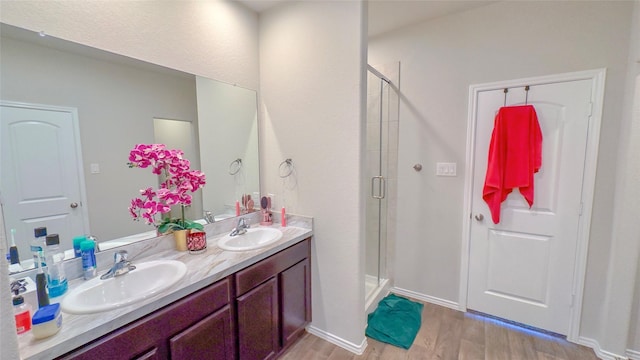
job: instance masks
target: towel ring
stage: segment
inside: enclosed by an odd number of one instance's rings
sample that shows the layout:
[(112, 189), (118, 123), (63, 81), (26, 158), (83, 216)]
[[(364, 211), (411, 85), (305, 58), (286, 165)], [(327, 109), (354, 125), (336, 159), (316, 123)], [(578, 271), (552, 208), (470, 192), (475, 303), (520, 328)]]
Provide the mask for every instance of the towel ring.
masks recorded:
[(507, 98), (508, 88), (504, 88), (503, 93), (504, 91), (504, 102), (503, 106), (506, 106)]
[(237, 158), (237, 159), (231, 162), (229, 166), (229, 174), (231, 175), (235, 175), (241, 170), (242, 166), (242, 160), (241, 158)]
[[(289, 176), (293, 173), (294, 168), (292, 163), (292, 159), (289, 158), (280, 163), (279, 168), (279, 174), (280, 178), (285, 178)], [(286, 174), (282, 175), (283, 171), (283, 167), (285, 164), (288, 170), (288, 171)]]
[(528, 95), (530, 88), (529, 84), (528, 86), (527, 84), (524, 89), (525, 89), (526, 94), (525, 99), (525, 105), (529, 104), (528, 103)]

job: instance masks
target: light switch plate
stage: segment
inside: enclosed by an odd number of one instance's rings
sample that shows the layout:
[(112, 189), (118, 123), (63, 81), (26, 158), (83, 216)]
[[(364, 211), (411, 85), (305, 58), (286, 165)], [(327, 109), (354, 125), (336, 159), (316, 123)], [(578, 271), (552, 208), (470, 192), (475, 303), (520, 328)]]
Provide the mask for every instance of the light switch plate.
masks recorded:
[(451, 176), (449, 177), (457, 176), (456, 165), (458, 164), (454, 163), (449, 163), (439, 162), (437, 163), (436, 164), (436, 175), (439, 176)]
[(100, 171), (99, 164), (95, 163), (91, 163), (93, 164), (90, 164), (90, 170), (91, 174), (96, 174), (100, 173)]

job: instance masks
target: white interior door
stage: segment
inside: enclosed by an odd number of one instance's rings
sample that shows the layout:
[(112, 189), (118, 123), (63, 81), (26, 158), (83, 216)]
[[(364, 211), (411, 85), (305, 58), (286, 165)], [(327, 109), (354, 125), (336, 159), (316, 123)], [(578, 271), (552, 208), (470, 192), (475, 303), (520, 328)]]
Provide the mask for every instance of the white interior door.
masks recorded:
[[(487, 156), (495, 115), (504, 102), (503, 90), (484, 91), (478, 94), (472, 199), (469, 252), (467, 308), (561, 334), (568, 334), (573, 298), (572, 289), (581, 211), (582, 188), (591, 104), (592, 80), (575, 80), (531, 86), (527, 101), (535, 107), (543, 134), (542, 168), (535, 175), (535, 196), (531, 209), (518, 191), (514, 190), (502, 204), (500, 224), (492, 223), (488, 207), (481, 197), (487, 166)], [(525, 91), (521, 88), (512, 88), (507, 95), (507, 105), (519, 105), (525, 103)]]
[(23, 261), (30, 258), (29, 242), (33, 237), (33, 229), (40, 226), (46, 226), (49, 233), (59, 233), (62, 248), (72, 248), (72, 237), (87, 233), (86, 211), (83, 210), (83, 185), (79, 141), (76, 130), (75, 115), (73, 111), (58, 110), (15, 106), (4, 103), (0, 107), (0, 143), (1, 153), (0, 182), (7, 233), (12, 227), (17, 230), (17, 243), (20, 256)]

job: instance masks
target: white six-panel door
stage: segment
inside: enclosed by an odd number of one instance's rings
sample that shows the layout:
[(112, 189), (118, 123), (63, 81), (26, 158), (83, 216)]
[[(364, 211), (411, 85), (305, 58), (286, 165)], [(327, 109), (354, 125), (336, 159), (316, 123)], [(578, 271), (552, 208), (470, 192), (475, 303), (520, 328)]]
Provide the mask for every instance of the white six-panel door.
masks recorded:
[[(477, 99), (475, 147), (469, 249), (467, 308), (561, 334), (568, 334), (574, 292), (572, 288), (580, 221), (583, 177), (591, 107), (592, 80), (575, 80), (531, 86), (527, 99), (536, 109), (543, 134), (543, 150), (542, 167), (535, 177), (535, 199), (531, 209), (516, 189), (502, 204), (500, 224), (492, 223), (489, 209), (481, 197), (487, 166), (487, 155), (496, 112), (505, 103), (502, 89), (480, 92)], [(507, 105), (524, 104), (526, 91), (522, 88), (511, 88), (507, 97)]]
[(0, 107), (0, 187), (2, 194), (5, 224), (8, 233), (11, 228), (17, 229), (17, 243), (21, 260), (30, 259), (29, 242), (33, 237), (33, 228), (46, 225), (49, 233), (59, 233), (62, 248), (72, 248), (72, 237), (84, 234), (88, 231), (87, 213), (84, 208), (82, 170), (74, 111), (67, 109), (58, 109), (3, 102)]

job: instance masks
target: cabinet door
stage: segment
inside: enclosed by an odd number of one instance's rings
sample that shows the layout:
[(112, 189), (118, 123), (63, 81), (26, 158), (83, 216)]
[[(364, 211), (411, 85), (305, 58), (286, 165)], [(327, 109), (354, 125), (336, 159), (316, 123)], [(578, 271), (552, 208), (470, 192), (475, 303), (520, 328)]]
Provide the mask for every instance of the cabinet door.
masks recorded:
[(206, 317), (202, 320), (169, 339), (170, 352), (172, 360), (208, 360), (212, 359), (231, 360), (235, 358), (234, 343), (234, 336), (231, 318), (232, 320), (231, 307), (228, 305), (218, 311)]
[(281, 321), (282, 325), (282, 346), (286, 347), (303, 334), (306, 325), (310, 320), (311, 309), (310, 308), (310, 277), (309, 260), (305, 259), (297, 264), (282, 272), (280, 275)]
[(240, 360), (258, 360), (274, 358), (279, 349), (278, 308), (278, 299), (277, 282), (276, 278), (272, 278), (237, 299), (238, 326), (239, 346), (239, 356)]

